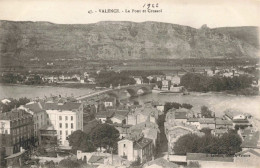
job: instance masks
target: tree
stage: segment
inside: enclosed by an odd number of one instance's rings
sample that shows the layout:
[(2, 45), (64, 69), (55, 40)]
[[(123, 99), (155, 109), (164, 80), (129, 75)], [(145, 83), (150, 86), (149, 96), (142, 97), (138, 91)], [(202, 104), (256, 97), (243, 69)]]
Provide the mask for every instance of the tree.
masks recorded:
[(198, 135), (194, 134), (187, 134), (185, 135), (180, 137), (175, 143), (173, 149), (174, 152), (179, 155), (186, 155), (188, 153), (194, 153), (196, 152), (198, 148), (197, 146), (199, 139)]
[(119, 139), (119, 133), (117, 129), (114, 128), (116, 127), (106, 124), (101, 124), (97, 126), (90, 134), (92, 141), (95, 145), (97, 147), (103, 147), (108, 150), (112, 150), (109, 148), (113, 148), (117, 143)]
[(95, 147), (93, 142), (91, 140), (90, 136), (83, 132), (84, 131), (78, 130), (74, 132), (68, 137), (69, 144), (73, 147), (72, 148), (73, 153), (76, 153), (77, 150), (81, 150), (85, 152), (91, 152), (95, 151), (96, 147)]
[(44, 167), (49, 168), (55, 168), (55, 164), (54, 161), (50, 160), (52, 161), (47, 161), (44, 163)]
[(193, 107), (191, 104), (183, 103), (182, 106), (183, 108), (190, 109)]
[(166, 102), (164, 106), (164, 112), (167, 113), (168, 111), (169, 110), (173, 108), (178, 109), (182, 107), (183, 106), (179, 103), (173, 102)]
[(213, 116), (212, 115), (212, 111), (210, 110), (209, 109), (207, 106), (202, 106), (201, 109), (201, 116), (207, 118), (212, 118)]

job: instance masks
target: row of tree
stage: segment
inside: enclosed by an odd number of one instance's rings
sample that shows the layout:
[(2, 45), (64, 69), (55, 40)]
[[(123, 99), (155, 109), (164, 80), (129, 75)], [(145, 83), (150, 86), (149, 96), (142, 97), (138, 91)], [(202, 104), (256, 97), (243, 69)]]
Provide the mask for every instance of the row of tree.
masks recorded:
[(210, 134), (210, 132), (201, 137), (195, 134), (187, 134), (179, 138), (175, 143), (173, 149), (174, 152), (179, 155), (185, 155), (188, 153), (200, 153), (221, 154), (232, 155), (234, 154), (241, 151), (241, 147), (240, 146), (242, 142), (241, 138), (240, 137), (234, 130), (231, 130), (227, 133), (223, 134), (223, 136), (219, 137), (214, 136)]
[(166, 102), (164, 106), (164, 112), (167, 113), (170, 109), (174, 108), (177, 109), (182, 108), (191, 109), (193, 106), (191, 104), (183, 103), (182, 104), (175, 102)]
[(236, 76), (232, 78), (228, 77), (221, 77), (215, 76), (211, 77), (200, 74), (190, 73), (186, 73), (181, 79), (181, 85), (190, 90), (193, 91), (205, 92), (210, 91), (219, 91), (234, 90), (247, 88), (251, 86), (253, 79), (252, 77), (246, 75)]
[(0, 76), (0, 83), (5, 83), (14, 84), (21, 83), (29, 85), (38, 85), (44, 83), (42, 79), (39, 75), (34, 75), (29, 78), (25, 77), (27, 76), (17, 74), (9, 73), (7, 74), (2, 75), (4, 76)]
[(105, 87), (109, 87), (111, 83), (113, 87), (114, 86), (118, 86), (120, 83), (121, 87), (123, 85), (128, 85), (134, 84), (136, 83), (134, 79), (130, 76), (140, 76), (143, 78), (143, 82), (145, 83), (154, 82), (154, 83), (157, 81), (151, 80), (150, 82), (148, 78), (147, 80), (147, 76), (152, 75), (163, 75), (163, 73), (159, 71), (124, 71), (120, 72), (108, 71), (101, 71), (97, 76), (95, 76), (96, 79), (96, 83), (100, 86)]

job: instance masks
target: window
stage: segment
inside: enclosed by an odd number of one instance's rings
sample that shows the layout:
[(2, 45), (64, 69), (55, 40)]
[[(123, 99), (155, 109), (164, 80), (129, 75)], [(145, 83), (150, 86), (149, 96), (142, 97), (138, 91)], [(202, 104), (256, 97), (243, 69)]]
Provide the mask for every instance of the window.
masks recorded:
[(62, 120), (62, 116), (59, 116), (59, 120)]
[(73, 123), (71, 123), (71, 129), (73, 129)]
[(60, 131), (60, 137), (62, 135), (62, 131)]
[(60, 128), (62, 128), (62, 123), (59, 124)]
[(68, 116), (65, 116), (65, 120), (67, 121), (68, 120)]
[(68, 131), (66, 129), (66, 136), (68, 136)]
[(37, 115), (37, 119), (38, 121), (38, 117)]
[(124, 144), (124, 147), (126, 147), (126, 144)]
[(68, 128), (68, 123), (66, 123), (66, 128)]
[(42, 116), (41, 114), (41, 118), (42, 120)]
[(71, 121), (73, 121), (73, 116), (71, 116)]

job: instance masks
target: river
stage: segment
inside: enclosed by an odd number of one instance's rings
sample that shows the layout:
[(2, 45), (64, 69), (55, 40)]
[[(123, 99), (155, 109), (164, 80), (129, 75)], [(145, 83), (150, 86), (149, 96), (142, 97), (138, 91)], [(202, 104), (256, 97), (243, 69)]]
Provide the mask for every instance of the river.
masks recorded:
[(199, 112), (202, 105), (203, 106), (204, 105), (209, 107), (213, 112), (215, 112), (216, 116), (222, 116), (224, 111), (231, 108), (236, 109), (240, 111), (245, 113), (249, 113), (258, 118), (260, 118), (260, 96), (240, 96), (232, 95), (224, 93), (201, 93), (191, 92), (190, 95), (174, 94), (173, 93), (169, 94), (162, 94), (156, 93), (148, 94), (134, 99), (140, 102), (141, 104), (145, 102), (154, 100), (155, 101), (159, 101), (162, 105), (166, 102), (170, 102), (187, 103), (193, 105), (192, 111)]
[[(169, 102), (188, 103), (193, 105), (193, 110), (198, 112), (203, 105), (207, 106), (219, 116), (223, 115), (223, 111), (230, 108), (237, 109), (242, 112), (249, 113), (258, 118), (260, 118), (260, 96), (237, 96), (224, 93), (197, 93), (193, 92), (189, 95), (184, 96), (180, 94), (163, 94), (153, 93), (133, 98), (141, 103), (154, 100), (162, 103)], [(15, 85), (0, 85), (0, 99), (7, 98), (15, 98), (26, 97), (31, 98), (38, 97), (42, 98), (45, 96), (55, 95), (70, 96), (72, 95), (76, 97), (93, 92), (95, 90), (84, 88), (68, 88), (64, 87), (42, 86), (37, 86)]]
[(94, 90), (86, 88), (70, 88), (66, 87), (46, 86), (38, 86), (18, 85), (0, 85), (0, 99), (7, 98), (21, 98), (19, 97), (36, 98), (34, 97), (44, 98), (45, 96), (50, 97), (48, 96), (52, 95), (71, 96), (72, 94), (75, 98), (76, 97), (93, 92), (94, 92)]

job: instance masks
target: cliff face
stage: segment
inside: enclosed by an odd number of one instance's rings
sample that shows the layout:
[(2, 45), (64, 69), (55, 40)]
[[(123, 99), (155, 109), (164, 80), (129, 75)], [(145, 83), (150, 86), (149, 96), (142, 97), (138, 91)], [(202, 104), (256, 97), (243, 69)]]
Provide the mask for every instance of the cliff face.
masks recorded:
[(100, 22), (93, 24), (77, 25), (54, 24), (46, 22), (22, 22), (0, 21), (0, 57), (11, 57), (24, 60), (35, 57), (48, 59), (53, 58), (74, 58), (83, 57), (89, 59), (142, 59), (187, 58), (208, 58), (245, 57), (257, 57), (257, 53), (259, 46), (257, 36), (257, 27), (217, 28), (211, 29), (204, 25), (199, 29), (178, 25), (165, 23), (153, 22), (133, 23), (135, 22)]

